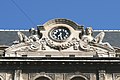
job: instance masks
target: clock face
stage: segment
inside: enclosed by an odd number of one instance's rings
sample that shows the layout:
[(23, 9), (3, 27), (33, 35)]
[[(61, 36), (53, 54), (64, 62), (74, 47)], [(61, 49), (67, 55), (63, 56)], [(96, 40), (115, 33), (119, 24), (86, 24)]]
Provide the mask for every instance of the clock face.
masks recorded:
[(61, 41), (59, 42), (64, 41), (70, 36), (70, 30), (69, 29), (65, 27), (60, 26), (58, 27), (53, 29), (50, 34), (52, 39), (56, 41)]

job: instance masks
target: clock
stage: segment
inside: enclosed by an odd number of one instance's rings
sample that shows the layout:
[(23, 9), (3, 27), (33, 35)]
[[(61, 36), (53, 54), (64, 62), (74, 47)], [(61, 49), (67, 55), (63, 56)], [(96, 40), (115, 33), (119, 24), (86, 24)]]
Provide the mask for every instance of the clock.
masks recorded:
[(53, 28), (50, 32), (50, 38), (55, 41), (61, 42), (67, 40), (69, 37), (71, 33), (69, 29), (67, 27), (61, 26), (60, 26)]

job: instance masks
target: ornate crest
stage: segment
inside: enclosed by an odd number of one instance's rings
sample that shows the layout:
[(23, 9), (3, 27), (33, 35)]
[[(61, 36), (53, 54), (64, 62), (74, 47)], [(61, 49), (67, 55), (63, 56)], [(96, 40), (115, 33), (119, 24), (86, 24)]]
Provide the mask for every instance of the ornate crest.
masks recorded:
[(76, 52), (80, 54), (81, 51), (85, 53), (85, 52), (102, 53), (106, 53), (110, 52), (115, 53), (115, 49), (107, 42), (102, 42), (104, 38), (105, 33), (104, 32), (100, 32), (96, 37), (93, 37), (93, 32), (92, 27), (87, 27), (85, 31), (84, 28), (84, 27), (77, 24), (72, 21), (65, 19), (54, 19), (47, 22), (42, 26), (38, 26), (37, 30), (36, 30), (33, 28), (32, 28), (29, 30), (30, 34), (30, 36), (27, 36), (20, 32), (18, 32), (19, 40), (17, 44), (14, 44), (10, 47), (6, 49), (6, 52), (24, 52), (28, 51), (32, 52), (49, 51), (56, 51), (60, 52), (65, 51), (78, 51)]

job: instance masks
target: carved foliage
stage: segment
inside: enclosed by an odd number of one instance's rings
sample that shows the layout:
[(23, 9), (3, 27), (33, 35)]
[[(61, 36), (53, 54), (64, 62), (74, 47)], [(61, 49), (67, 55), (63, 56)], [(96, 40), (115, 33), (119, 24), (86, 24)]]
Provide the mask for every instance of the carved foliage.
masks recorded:
[(79, 41), (76, 40), (78, 39), (74, 38), (70, 41), (64, 44), (59, 44), (59, 45), (54, 43), (54, 42), (46, 38), (44, 38), (45, 41), (47, 46), (49, 46), (51, 48), (58, 50), (63, 50), (69, 48), (73, 46), (73, 47), (75, 50), (78, 49), (78, 46), (77, 46), (79, 42)]

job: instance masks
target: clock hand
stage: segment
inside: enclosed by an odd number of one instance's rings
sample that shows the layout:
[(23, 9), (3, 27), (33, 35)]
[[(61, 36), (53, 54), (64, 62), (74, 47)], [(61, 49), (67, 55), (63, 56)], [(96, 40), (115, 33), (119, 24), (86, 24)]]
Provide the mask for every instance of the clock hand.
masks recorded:
[(62, 33), (60, 33), (60, 37), (62, 41), (63, 40), (62, 35)]
[(58, 37), (61, 41), (63, 38), (62, 37), (62, 33), (60, 31), (60, 35), (59, 33)]

